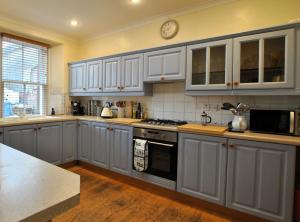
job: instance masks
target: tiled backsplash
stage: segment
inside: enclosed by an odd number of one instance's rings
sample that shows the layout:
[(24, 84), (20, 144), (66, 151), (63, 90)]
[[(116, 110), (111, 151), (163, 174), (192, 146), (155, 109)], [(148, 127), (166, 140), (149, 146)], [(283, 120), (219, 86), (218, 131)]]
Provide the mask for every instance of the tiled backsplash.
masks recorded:
[(214, 124), (226, 124), (233, 119), (230, 111), (224, 111), (220, 109), (224, 102), (229, 102), (234, 104), (241, 102), (248, 104), (253, 108), (278, 108), (295, 109), (300, 107), (300, 96), (200, 96), (194, 97), (185, 95), (185, 85), (181, 82), (176, 83), (162, 84), (153, 84), (153, 96), (149, 97), (99, 97), (94, 97), (93, 99), (116, 101), (120, 100), (131, 101), (137, 101), (141, 102), (149, 118), (173, 119), (176, 120), (185, 120), (189, 122), (200, 122), (201, 112), (206, 111), (211, 116)]

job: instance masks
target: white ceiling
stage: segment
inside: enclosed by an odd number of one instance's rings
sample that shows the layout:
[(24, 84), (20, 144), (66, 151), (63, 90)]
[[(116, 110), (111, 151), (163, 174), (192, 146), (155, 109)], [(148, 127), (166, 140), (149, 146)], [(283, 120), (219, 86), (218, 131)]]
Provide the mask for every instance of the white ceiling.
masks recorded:
[[(154, 19), (160, 17), (186, 10), (205, 4), (218, 1), (216, 0), (141, 0), (141, 4), (135, 5), (129, 4), (129, 0), (0, 0), (0, 16), (20, 22), (39, 27), (68, 36), (75, 38), (87, 38), (106, 33), (111, 32)], [(69, 25), (71, 19), (78, 19), (78, 27), (74, 28)]]

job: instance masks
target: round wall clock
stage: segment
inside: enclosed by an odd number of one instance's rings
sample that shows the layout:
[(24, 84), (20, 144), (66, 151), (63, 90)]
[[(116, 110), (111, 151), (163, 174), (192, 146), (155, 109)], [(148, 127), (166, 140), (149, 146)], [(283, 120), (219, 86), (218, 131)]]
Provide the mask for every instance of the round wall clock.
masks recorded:
[(166, 39), (170, 39), (174, 37), (175, 37), (179, 30), (179, 25), (177, 21), (175, 20), (169, 20), (165, 22), (164, 22), (161, 27), (160, 31), (161, 35), (162, 38)]

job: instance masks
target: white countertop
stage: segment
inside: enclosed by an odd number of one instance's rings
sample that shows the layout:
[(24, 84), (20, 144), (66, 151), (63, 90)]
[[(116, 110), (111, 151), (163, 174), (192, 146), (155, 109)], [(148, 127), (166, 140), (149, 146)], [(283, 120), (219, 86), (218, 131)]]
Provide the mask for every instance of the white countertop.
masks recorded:
[(80, 176), (36, 158), (11, 148), (0, 143), (0, 222), (30, 221), (39, 222), (52, 220), (52, 218), (78, 204), (80, 197)]

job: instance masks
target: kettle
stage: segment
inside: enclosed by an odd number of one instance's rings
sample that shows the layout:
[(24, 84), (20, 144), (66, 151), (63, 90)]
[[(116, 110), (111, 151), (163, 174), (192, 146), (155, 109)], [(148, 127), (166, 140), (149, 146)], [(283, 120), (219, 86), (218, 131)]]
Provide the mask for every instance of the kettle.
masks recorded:
[(105, 106), (102, 111), (101, 113), (101, 117), (104, 118), (112, 118), (113, 116), (112, 110), (111, 109), (112, 103), (110, 102), (106, 102)]

